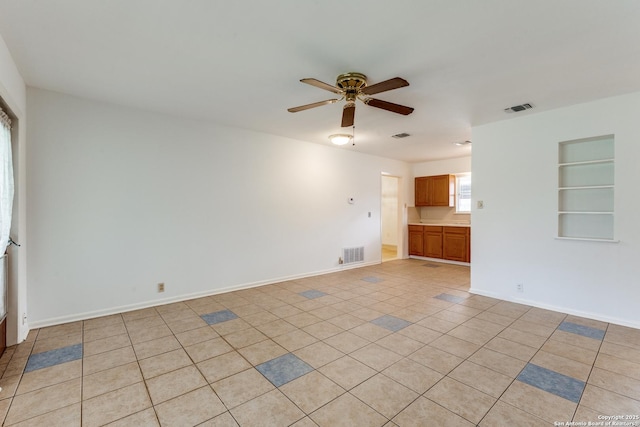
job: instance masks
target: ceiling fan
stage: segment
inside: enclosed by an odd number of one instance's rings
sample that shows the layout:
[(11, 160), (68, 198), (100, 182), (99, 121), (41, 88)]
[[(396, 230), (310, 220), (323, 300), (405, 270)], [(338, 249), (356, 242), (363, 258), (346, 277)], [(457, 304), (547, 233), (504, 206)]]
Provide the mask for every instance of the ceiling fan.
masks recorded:
[(343, 108), (341, 127), (347, 127), (353, 126), (355, 114), (355, 102), (357, 98), (367, 105), (400, 114), (407, 115), (413, 112), (413, 108), (377, 99), (368, 96), (410, 85), (407, 81), (399, 77), (392, 78), (367, 87), (367, 79), (365, 75), (357, 72), (350, 72), (342, 74), (337, 77), (335, 86), (325, 83), (314, 78), (305, 78), (300, 80), (301, 82), (332, 92), (341, 96), (341, 97), (295, 107), (287, 109), (293, 113), (337, 102), (345, 99), (346, 103)]

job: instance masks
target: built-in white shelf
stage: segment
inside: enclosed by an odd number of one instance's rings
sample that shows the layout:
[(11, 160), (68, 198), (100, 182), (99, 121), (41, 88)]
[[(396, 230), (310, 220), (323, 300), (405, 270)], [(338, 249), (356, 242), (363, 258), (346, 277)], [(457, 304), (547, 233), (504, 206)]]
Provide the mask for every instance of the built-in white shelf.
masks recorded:
[(607, 239), (586, 238), (561, 237), (556, 237), (557, 240), (578, 241), (594, 242), (615, 243), (619, 243), (619, 240)]
[(611, 215), (615, 214), (613, 212), (603, 211), (591, 211), (593, 212), (585, 211), (560, 211), (557, 213), (562, 214), (570, 214), (591, 215)]
[(599, 160), (596, 160), (582, 161), (563, 163), (559, 163), (559, 166), (568, 166), (585, 165), (589, 165), (605, 163), (613, 163), (615, 159), (603, 159)]
[(560, 142), (559, 147), (558, 178), (558, 238), (577, 240), (600, 241), (614, 241), (614, 172), (615, 168), (614, 147), (614, 138), (612, 134), (607, 136)]
[(589, 185), (587, 186), (583, 186), (563, 187), (559, 187), (559, 190), (574, 190), (595, 189), (613, 189), (615, 185)]

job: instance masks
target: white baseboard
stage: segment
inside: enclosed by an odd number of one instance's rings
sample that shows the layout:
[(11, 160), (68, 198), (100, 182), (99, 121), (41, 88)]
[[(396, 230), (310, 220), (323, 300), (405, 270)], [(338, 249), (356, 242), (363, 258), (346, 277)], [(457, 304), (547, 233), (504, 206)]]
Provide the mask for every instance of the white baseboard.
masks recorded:
[(46, 319), (30, 322), (27, 326), (27, 330), (35, 329), (67, 323), (71, 322), (84, 320), (153, 307), (209, 296), (240, 290), (253, 288), (282, 282), (327, 274), (374, 265), (380, 264), (380, 261), (373, 261), (342, 265), (330, 269), (302, 274), (288, 276), (266, 280), (220, 288), (188, 294), (183, 294), (162, 299), (159, 299), (105, 309)]
[(471, 266), (471, 264), (466, 262), (462, 262), (450, 260), (448, 260), (440, 258), (422, 257), (423, 256), (410, 255), (409, 258), (412, 259), (416, 259), (428, 261), (437, 262), (456, 265), (467, 266)]
[(624, 319), (607, 316), (597, 313), (581, 311), (566, 307), (552, 305), (533, 300), (529, 300), (522, 298), (515, 298), (510, 295), (497, 293), (475, 288), (472, 285), (469, 292), (475, 294), (489, 297), (505, 301), (517, 303), (548, 310), (577, 316), (628, 327), (640, 329), (640, 323), (630, 322)]

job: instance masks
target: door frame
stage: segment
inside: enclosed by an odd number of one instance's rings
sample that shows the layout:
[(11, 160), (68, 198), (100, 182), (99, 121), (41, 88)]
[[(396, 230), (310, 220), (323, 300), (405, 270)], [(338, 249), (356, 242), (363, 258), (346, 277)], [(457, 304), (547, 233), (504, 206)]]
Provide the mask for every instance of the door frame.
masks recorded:
[[(396, 220), (397, 250), (395, 259), (401, 259), (405, 258), (405, 243), (407, 239), (405, 227), (402, 226), (406, 223), (406, 204), (403, 197), (403, 177), (383, 172), (381, 172), (380, 183), (380, 248), (382, 248), (383, 234), (383, 202), (382, 191), (383, 185), (382, 183), (385, 178), (395, 178), (397, 187), (396, 207), (397, 211)], [(381, 263), (382, 261), (382, 253), (381, 255)]]

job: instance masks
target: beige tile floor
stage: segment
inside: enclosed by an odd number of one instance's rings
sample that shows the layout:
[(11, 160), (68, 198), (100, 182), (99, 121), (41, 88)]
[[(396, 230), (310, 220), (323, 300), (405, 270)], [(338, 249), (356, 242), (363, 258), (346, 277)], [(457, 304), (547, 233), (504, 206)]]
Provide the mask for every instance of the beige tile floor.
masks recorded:
[[(0, 417), (6, 426), (299, 426), (553, 426), (554, 422), (597, 421), (600, 415), (640, 415), (640, 330), (619, 326), (469, 294), (469, 268), (414, 260), (396, 260), (373, 266), (250, 289), (31, 331), (26, 342), (8, 349), (0, 359)], [(520, 380), (529, 366), (544, 368), (580, 387), (575, 402)], [(309, 366), (309, 372), (277, 387), (255, 367), (280, 356), (292, 354)], [(82, 343), (82, 358), (24, 373), (30, 357)], [(237, 318), (210, 325), (200, 316), (229, 309)], [(604, 338), (596, 339), (557, 328), (564, 322), (587, 331), (603, 331)], [(374, 323), (385, 314), (404, 323), (396, 332)], [(312, 290), (324, 293), (316, 298), (307, 298), (299, 293)], [(444, 294), (457, 302), (435, 298)]]

